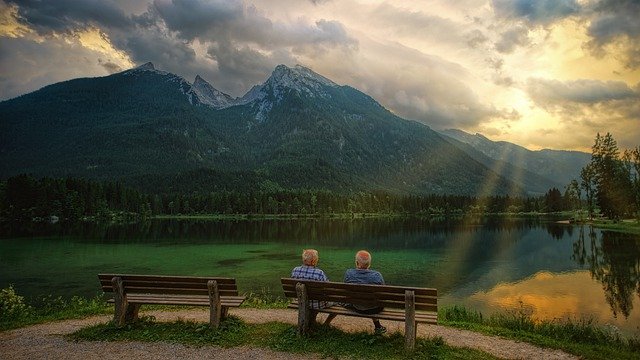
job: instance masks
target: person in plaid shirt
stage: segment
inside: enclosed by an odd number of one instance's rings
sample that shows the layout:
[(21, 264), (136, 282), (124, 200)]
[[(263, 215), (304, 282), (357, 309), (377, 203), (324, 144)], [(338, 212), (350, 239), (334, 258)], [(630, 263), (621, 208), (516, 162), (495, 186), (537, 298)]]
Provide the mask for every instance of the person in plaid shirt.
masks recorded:
[[(324, 271), (316, 267), (319, 260), (317, 249), (304, 249), (302, 255), (303, 265), (295, 267), (292, 271), (291, 278), (319, 281), (330, 281), (324, 272)], [(333, 306), (334, 304), (326, 301), (310, 300), (310, 309), (319, 309)], [(313, 323), (318, 312), (312, 312), (311, 317)]]

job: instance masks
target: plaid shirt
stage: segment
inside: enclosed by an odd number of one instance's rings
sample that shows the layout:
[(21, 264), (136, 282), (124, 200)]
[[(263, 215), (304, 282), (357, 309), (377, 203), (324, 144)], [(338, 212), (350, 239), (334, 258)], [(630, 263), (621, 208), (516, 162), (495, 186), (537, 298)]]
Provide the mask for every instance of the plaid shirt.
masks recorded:
[[(291, 278), (297, 279), (301, 279), (319, 281), (329, 281), (328, 277), (325, 274), (322, 270), (312, 266), (303, 265), (294, 268), (291, 274)], [(333, 305), (326, 302), (327, 301), (310, 300), (309, 303), (311, 309), (319, 309), (332, 306)]]

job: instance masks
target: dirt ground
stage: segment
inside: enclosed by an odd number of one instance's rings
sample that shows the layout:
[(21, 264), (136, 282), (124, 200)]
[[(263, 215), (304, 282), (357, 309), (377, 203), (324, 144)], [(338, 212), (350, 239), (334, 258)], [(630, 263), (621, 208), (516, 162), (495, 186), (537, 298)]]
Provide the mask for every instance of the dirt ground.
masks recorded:
[[(64, 335), (93, 324), (109, 321), (111, 316), (97, 316), (85, 319), (62, 321), (37, 325), (0, 333), (0, 359), (118, 359), (127, 358), (132, 360), (179, 359), (299, 359), (300, 355), (273, 351), (268, 349), (243, 347), (224, 349), (217, 347), (196, 347), (166, 343), (116, 342), (76, 342), (64, 340)], [(540, 348), (530, 344), (442, 326), (418, 325), (418, 337), (440, 336), (449, 344), (456, 347), (467, 347), (481, 350), (506, 359), (578, 359), (578, 357), (556, 350)], [(277, 321), (295, 324), (297, 320), (297, 311), (288, 309), (241, 309), (230, 309), (230, 314), (235, 315), (250, 323), (260, 323)], [(159, 321), (170, 321), (180, 319), (208, 322), (208, 309), (192, 309), (181, 311), (153, 311), (145, 312), (143, 307), (141, 314), (154, 316)], [(373, 332), (373, 325), (369, 319), (338, 316), (331, 324), (345, 331), (361, 331), (365, 329)], [(404, 322), (382, 321), (383, 325), (391, 332), (404, 330)], [(320, 357), (304, 356), (309, 359), (317, 359)], [(318, 320), (323, 321), (323, 315), (319, 315)]]

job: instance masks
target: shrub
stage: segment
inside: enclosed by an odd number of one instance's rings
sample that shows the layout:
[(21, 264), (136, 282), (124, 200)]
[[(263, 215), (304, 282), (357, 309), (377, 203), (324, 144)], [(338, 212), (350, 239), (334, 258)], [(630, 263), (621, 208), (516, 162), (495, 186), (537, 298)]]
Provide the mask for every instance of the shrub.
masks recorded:
[(12, 284), (8, 287), (0, 290), (0, 321), (5, 322), (30, 316), (33, 310), (30, 306), (26, 305), (24, 301), (24, 297), (17, 294)]

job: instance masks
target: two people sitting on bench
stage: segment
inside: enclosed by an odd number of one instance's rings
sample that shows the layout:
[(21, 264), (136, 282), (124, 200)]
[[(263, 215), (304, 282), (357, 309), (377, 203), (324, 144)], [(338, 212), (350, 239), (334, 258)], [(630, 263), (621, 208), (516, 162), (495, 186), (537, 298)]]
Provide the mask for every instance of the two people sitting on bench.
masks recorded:
[[(361, 250), (356, 253), (355, 261), (356, 268), (349, 269), (345, 272), (344, 279), (345, 283), (384, 285), (384, 280), (380, 272), (369, 269), (371, 264), (371, 254), (365, 250)], [(329, 281), (327, 277), (323, 271), (316, 267), (318, 262), (318, 252), (313, 249), (305, 249), (302, 255), (303, 265), (293, 269), (291, 276), (293, 278), (320, 281)], [(338, 304), (327, 302), (312, 300), (310, 304), (310, 309), (319, 309), (336, 305), (340, 305), (360, 313), (372, 315), (380, 312), (384, 309), (374, 304), (369, 305), (353, 304)], [(374, 318), (373, 321), (376, 333), (382, 333), (386, 332), (386, 328), (382, 326), (379, 320)], [(326, 326), (338, 315), (334, 314), (330, 314), (325, 321)], [(315, 319), (317, 312), (313, 312), (312, 319)]]

